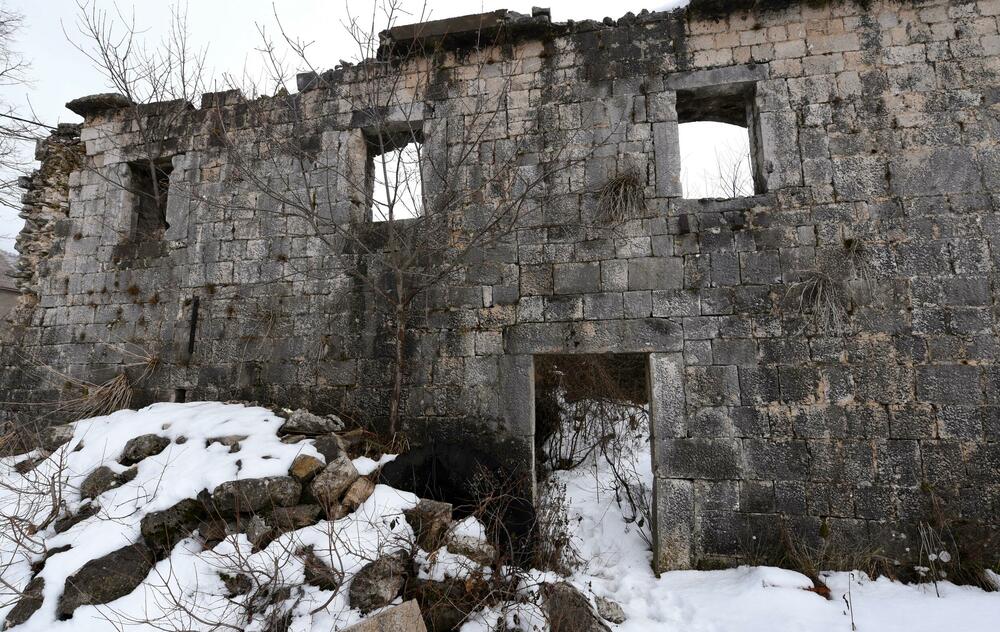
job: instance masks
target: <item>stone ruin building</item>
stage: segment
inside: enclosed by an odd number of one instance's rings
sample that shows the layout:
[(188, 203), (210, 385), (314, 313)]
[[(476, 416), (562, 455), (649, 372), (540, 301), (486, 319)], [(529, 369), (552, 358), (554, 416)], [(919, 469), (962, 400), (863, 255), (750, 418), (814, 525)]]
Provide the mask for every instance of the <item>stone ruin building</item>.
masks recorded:
[[(748, 537), (773, 535), (786, 526), (808, 541), (832, 536), (861, 547), (875, 544), (902, 560), (935, 509), (988, 542), (1000, 532), (1000, 285), (1000, 1), (696, 0), (686, 9), (559, 24), (543, 9), (530, 16), (504, 11), (395, 28), (383, 35), (382, 48), (400, 74), (394, 107), (377, 115), (422, 143), (422, 164), (437, 173), (422, 186), (482, 192), (481, 200), (510, 193), (487, 183), (504, 155), (516, 158), (516, 176), (549, 172), (505, 234), (464, 252), (464, 264), (424, 295), (410, 318), (402, 418), (414, 442), (465, 442), (533, 468), (535, 363), (540, 355), (627, 353), (645, 366), (653, 448), (656, 568), (684, 568), (740, 558)], [(280, 196), (261, 193), (261, 183), (283, 179), (291, 191), (326, 169), (319, 193), (340, 229), (374, 232), (366, 198), (343, 181), (372, 160), (371, 112), (357, 106), (366, 86), (365, 63), (299, 77), (299, 93), (249, 99), (234, 91), (205, 94), (200, 103), (132, 104), (115, 94), (83, 98), (68, 104), (85, 122), (61, 127), (37, 147), (41, 167), (27, 183), (17, 276), (22, 297), (3, 350), (1, 392), (11, 419), (73, 393), (39, 366), (98, 385), (122, 373), (130, 378), (136, 402), (239, 399), (330, 412), (374, 424), (385, 418), (392, 364), (392, 319), (344, 263), (377, 265), (378, 239), (367, 250), (322, 240), (311, 223), (284, 210)], [(743, 124), (751, 143), (754, 195), (729, 199), (684, 199), (677, 125), (702, 120)], [(600, 191), (627, 168), (637, 173), (643, 202), (632, 215), (611, 223), (602, 213)], [(153, 216), (134, 190), (152, 185), (136, 166), (148, 158), (162, 165), (166, 215)], [(316, 160), (283, 160), (281, 143), (263, 143), (258, 131), (266, 123)], [(458, 242), (477, 225), (472, 203), (439, 226)], [(470, 120), (469, 104), (493, 104), (486, 124)], [(165, 129), (151, 155), (141, 125)], [(272, 163), (255, 179), (253, 155)], [(136, 362), (137, 347), (156, 361)], [(454, 159), (471, 149), (474, 164)]]

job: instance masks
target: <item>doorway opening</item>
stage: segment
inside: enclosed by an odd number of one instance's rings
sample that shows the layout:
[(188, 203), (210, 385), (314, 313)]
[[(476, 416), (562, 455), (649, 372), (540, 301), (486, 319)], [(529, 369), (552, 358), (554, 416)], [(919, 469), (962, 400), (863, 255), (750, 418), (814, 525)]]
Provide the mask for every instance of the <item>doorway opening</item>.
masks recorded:
[[(599, 496), (614, 498), (626, 523), (637, 530), (648, 547), (652, 541), (652, 471), (649, 421), (650, 399), (648, 353), (617, 353), (613, 354), (559, 354), (534, 355), (535, 421), (534, 427), (536, 466), (540, 499), (553, 498), (553, 488), (574, 475), (568, 471), (584, 469), (599, 488), (594, 491)], [(565, 552), (553, 551), (553, 557), (561, 557)], [(539, 505), (539, 512), (546, 512), (545, 506)]]

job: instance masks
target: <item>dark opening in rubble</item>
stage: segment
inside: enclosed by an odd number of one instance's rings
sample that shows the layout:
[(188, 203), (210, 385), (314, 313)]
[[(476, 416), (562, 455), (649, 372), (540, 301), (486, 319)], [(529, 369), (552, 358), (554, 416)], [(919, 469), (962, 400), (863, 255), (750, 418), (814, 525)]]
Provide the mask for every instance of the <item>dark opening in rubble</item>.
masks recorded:
[(534, 510), (528, 492), (530, 481), (524, 481), (523, 476), (510, 470), (495, 454), (474, 448), (466, 443), (451, 443), (438, 441), (409, 451), (382, 467), (379, 482), (411, 492), (422, 498), (451, 503), (454, 510), (453, 515), (458, 519), (473, 515), (485, 525), (492, 543), (499, 545), (516, 563), (525, 560), (531, 549), (531, 534), (534, 521)]

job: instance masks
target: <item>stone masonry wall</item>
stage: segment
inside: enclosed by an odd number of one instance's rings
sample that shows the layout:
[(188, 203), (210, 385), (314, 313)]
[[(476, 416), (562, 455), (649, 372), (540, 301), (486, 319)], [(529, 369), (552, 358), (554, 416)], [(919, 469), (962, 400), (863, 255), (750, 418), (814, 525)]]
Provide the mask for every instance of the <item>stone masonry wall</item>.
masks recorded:
[[(676, 568), (746, 557), (754, 537), (773, 542), (784, 524), (804, 539), (832, 538), (912, 562), (916, 527), (931, 518), (932, 501), (956, 522), (988, 539), (1000, 533), (1000, 372), (997, 335), (1000, 247), (1000, 0), (926, 2), (742, 3), (756, 8), (719, 10), (719, 2), (694, 2), (686, 12), (650, 13), (599, 23), (549, 24), (545, 17), (512, 18), (496, 64), (514, 68), (496, 120), (475, 143), (483, 164), (447, 174), (472, 190), (492, 167), (491, 158), (522, 140), (535, 141), (518, 159), (525, 173), (545, 167), (545, 144), (567, 139), (581, 159), (545, 185), (511, 236), (474, 254), (459, 279), (427, 296), (411, 324), (405, 408), (408, 429), (423, 440), (502, 443), (533, 463), (533, 355), (545, 353), (648, 353), (655, 480), (657, 568)], [(132, 203), (119, 183), (141, 151), (128, 117), (114, 108), (89, 111), (81, 133), (87, 164), (68, 176), (69, 208), (54, 232), (62, 241), (35, 264), (49, 272), (30, 276), (37, 305), (3, 350), (2, 400), (23, 403), (58, 396), (61, 386), (25, 364), (24, 357), (97, 384), (124, 370), (135, 379), (137, 403), (166, 399), (248, 399), (334, 412), (377, 424), (385, 417), (390, 374), (389, 321), (368, 289), (341, 269), (344, 253), (330, 253), (305, 223), (286, 216), (237, 171), (218, 136), (220, 126), (252, 138), (254, 111), (239, 94), (211, 94), (176, 123), (165, 153), (172, 161), (167, 233), (158, 243), (128, 243)], [(684, 200), (679, 183), (678, 98), (747, 95), (759, 194), (734, 200)], [(441, 164), (468, 144), (463, 105), (499, 84), (470, 81), (469, 52), (442, 47), (431, 57), (410, 60), (408, 73), (435, 73), (429, 90), (405, 87), (421, 105), (426, 159)], [(352, 96), (364, 88), (349, 67), (331, 74), (332, 88), (301, 77), (301, 94), (252, 102), (277, 116), (290, 102), (307, 113), (307, 130), (319, 153), (342, 167), (365, 159)], [(626, 161), (640, 163), (646, 175), (644, 216), (611, 227), (598, 222), (597, 192)], [(336, 181), (327, 190), (346, 223), (356, 217), (356, 200)], [(39, 182), (28, 196), (26, 214), (42, 212), (34, 200), (59, 195), (59, 185)]]

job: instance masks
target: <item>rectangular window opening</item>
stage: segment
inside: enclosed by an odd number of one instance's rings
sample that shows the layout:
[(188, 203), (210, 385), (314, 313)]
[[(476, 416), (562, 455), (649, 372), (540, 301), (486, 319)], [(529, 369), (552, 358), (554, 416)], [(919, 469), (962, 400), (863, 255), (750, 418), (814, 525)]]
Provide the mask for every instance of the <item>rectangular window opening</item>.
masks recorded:
[(733, 84), (677, 91), (678, 134), (680, 147), (683, 198), (688, 199), (720, 198), (727, 199), (747, 197), (766, 192), (766, 186), (761, 167), (753, 84)]
[(135, 242), (161, 240), (168, 226), (166, 214), (170, 175), (172, 171), (172, 162), (169, 157), (152, 161), (146, 160), (129, 163), (129, 191), (133, 197), (133, 226), (132, 237)]
[(382, 133), (367, 137), (368, 153), (367, 175), (369, 196), (369, 219), (374, 223), (420, 218), (424, 212), (421, 161), (423, 141), (422, 133), (418, 130), (410, 130), (394, 134)]

